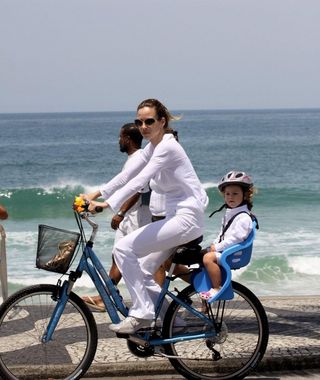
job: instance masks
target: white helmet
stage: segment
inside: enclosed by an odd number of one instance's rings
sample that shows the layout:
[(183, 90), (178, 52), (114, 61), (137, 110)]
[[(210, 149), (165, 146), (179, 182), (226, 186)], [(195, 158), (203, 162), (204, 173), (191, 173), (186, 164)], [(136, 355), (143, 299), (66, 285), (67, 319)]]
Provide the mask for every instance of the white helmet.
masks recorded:
[(219, 181), (218, 188), (221, 192), (225, 186), (230, 185), (239, 185), (247, 189), (254, 185), (253, 184), (251, 177), (244, 172), (238, 171), (230, 171), (225, 176), (221, 177), (223, 178)]

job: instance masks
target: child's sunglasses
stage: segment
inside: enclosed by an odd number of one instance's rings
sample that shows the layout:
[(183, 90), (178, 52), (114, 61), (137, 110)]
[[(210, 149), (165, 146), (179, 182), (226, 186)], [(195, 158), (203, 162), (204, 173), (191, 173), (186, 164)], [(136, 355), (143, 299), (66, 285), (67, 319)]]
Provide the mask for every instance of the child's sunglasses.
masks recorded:
[(153, 118), (148, 118), (144, 120), (136, 119), (134, 122), (137, 127), (141, 127), (143, 124), (144, 123), (145, 125), (150, 126), (155, 123), (156, 120)]

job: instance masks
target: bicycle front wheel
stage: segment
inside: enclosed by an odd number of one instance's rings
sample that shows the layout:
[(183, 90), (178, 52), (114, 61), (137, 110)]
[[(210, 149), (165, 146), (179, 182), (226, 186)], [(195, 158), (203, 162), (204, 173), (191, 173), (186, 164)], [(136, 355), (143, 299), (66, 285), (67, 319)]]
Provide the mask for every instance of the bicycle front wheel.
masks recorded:
[(46, 380), (50, 378), (72, 380), (80, 379), (89, 367), (94, 357), (97, 345), (97, 327), (92, 314), (76, 294), (71, 293), (65, 308), (56, 328), (52, 340), (43, 344), (42, 339), (57, 302), (57, 296), (58, 287), (54, 285), (36, 285), (21, 290), (11, 296), (0, 308), (0, 378), (8, 380), (20, 380), (29, 379)]
[[(267, 317), (263, 307), (258, 299), (249, 289), (238, 283), (232, 282), (234, 297), (231, 301), (216, 301), (210, 305), (200, 299), (192, 286), (187, 287), (181, 294), (180, 298), (215, 321), (216, 325), (215, 329), (193, 314), (182, 305), (174, 301), (170, 305), (165, 317), (163, 330), (165, 338), (171, 338), (178, 335), (182, 338), (177, 342), (165, 345), (165, 350), (173, 367), (187, 379), (196, 380), (215, 380), (242, 379), (257, 365), (264, 355), (267, 345), (269, 333)], [(216, 335), (205, 339), (187, 339), (185, 335), (199, 334), (205, 332), (213, 332), (216, 331)]]

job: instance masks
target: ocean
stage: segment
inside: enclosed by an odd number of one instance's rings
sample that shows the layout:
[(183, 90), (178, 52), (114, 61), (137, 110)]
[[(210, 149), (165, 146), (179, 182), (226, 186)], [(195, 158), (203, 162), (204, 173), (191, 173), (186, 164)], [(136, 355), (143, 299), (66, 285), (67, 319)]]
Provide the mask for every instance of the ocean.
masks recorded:
[[(247, 286), (258, 295), (320, 295), (320, 235), (319, 231), (320, 199), (320, 109), (292, 109), (288, 110), (262, 110), (174, 111), (174, 115), (182, 115), (181, 120), (172, 123), (172, 127), (178, 131), (180, 142), (191, 159), (199, 177), (209, 196), (210, 201), (206, 216), (222, 204), (222, 198), (217, 189), (218, 180), (227, 172), (234, 169), (248, 172), (253, 178), (257, 192), (254, 198), (254, 212), (258, 218), (260, 226), (254, 245), (252, 260), (248, 266), (234, 272), (233, 278)], [(6, 231), (9, 293), (28, 285), (39, 283), (56, 283), (60, 275), (35, 268), (38, 230), (38, 225), (42, 224), (77, 231), (77, 227), (72, 210), (72, 198), (79, 193), (92, 191), (99, 185), (107, 181), (120, 171), (127, 156), (119, 151), (118, 138), (120, 126), (134, 119), (134, 112), (100, 112), (102, 113), (0, 114), (0, 201), (9, 211), (9, 219), (1, 222)], [(95, 248), (107, 269), (110, 265), (114, 231), (110, 228), (111, 212), (107, 211), (95, 217), (100, 226)], [(203, 245), (208, 244), (218, 233), (222, 215), (217, 213), (212, 219), (207, 218)], [(75, 291), (81, 294), (94, 294), (95, 290), (91, 281), (86, 275), (78, 281)]]

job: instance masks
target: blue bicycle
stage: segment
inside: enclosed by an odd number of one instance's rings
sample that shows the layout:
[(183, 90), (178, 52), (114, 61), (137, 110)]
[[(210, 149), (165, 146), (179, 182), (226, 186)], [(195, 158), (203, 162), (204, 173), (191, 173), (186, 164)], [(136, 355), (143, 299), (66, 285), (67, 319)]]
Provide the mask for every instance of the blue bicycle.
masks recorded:
[[(97, 325), (92, 313), (80, 297), (73, 292), (73, 287), (84, 271), (89, 275), (102, 298), (112, 323), (118, 323), (122, 318), (127, 316), (128, 310), (118, 290), (109, 277), (102, 264), (92, 249), (98, 227), (88, 212), (75, 213), (80, 233), (72, 232), (43, 225), (39, 226), (39, 234), (37, 256), (37, 267), (67, 276), (63, 282), (59, 279), (56, 285), (47, 284), (31, 286), (14, 293), (0, 308), (0, 378), (11, 380), (60, 378), (58, 379), (74, 380), (82, 378), (94, 359), (98, 340)], [(173, 260), (156, 307), (156, 316), (154, 327), (145, 330), (141, 330), (133, 335), (117, 335), (122, 339), (126, 339), (129, 350), (138, 357), (159, 356), (169, 359), (174, 368), (187, 379), (202, 380), (243, 379), (261, 360), (266, 350), (268, 339), (268, 323), (265, 311), (257, 297), (243, 285), (231, 281), (231, 270), (245, 265), (250, 259), (255, 229), (246, 241), (223, 252), (222, 269), (224, 285), (216, 301), (209, 303), (201, 300), (197, 293), (208, 286), (208, 278), (203, 267), (194, 268), (190, 266), (191, 284), (181, 291), (176, 288), (171, 290), (176, 281), (182, 280), (172, 274), (177, 263), (190, 264), (201, 263), (199, 240), (178, 248)], [(164, 318), (160, 319), (160, 312), (165, 298), (172, 299)], [(81, 247), (83, 249), (76, 269), (68, 271)], [(86, 240), (83, 223), (88, 222), (92, 228), (90, 239)]]

